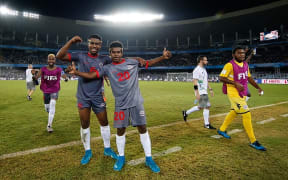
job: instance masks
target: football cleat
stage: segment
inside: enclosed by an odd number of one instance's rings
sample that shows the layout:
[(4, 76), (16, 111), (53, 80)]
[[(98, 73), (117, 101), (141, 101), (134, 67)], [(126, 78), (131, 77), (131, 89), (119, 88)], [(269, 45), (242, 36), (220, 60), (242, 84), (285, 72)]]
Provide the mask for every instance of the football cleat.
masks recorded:
[(223, 136), (225, 138), (230, 139), (232, 138), (228, 135), (226, 131), (225, 132), (223, 131), (217, 130), (219, 131), (217, 131), (219, 135)]
[(81, 164), (84, 165), (88, 163), (89, 163), (90, 160), (92, 156), (92, 151), (91, 150), (87, 150), (86, 149), (85, 154), (81, 160)]
[(107, 148), (104, 148), (104, 154), (105, 156), (109, 156), (112, 157), (112, 158), (117, 160), (118, 158), (117, 154), (111, 149), (111, 147)]
[(47, 126), (47, 131), (48, 133), (52, 133), (53, 132), (53, 128), (51, 126)]
[(266, 151), (266, 148), (263, 146), (257, 141), (256, 141), (253, 143), (249, 144), (250, 146), (258, 150), (265, 151)]
[(187, 116), (188, 116), (186, 112), (186, 110), (184, 110), (183, 112), (182, 110), (183, 119), (186, 123), (187, 120)]
[(121, 170), (123, 167), (125, 163), (125, 156), (118, 156), (118, 158), (116, 162), (113, 167), (115, 171), (121, 171)]
[(217, 129), (210, 124), (206, 125), (204, 125), (204, 128), (210, 129), (214, 129), (212, 130)]
[(146, 157), (146, 166), (147, 166), (155, 173), (159, 173), (160, 172), (160, 168), (159, 167), (152, 158), (151, 155), (150, 157)]

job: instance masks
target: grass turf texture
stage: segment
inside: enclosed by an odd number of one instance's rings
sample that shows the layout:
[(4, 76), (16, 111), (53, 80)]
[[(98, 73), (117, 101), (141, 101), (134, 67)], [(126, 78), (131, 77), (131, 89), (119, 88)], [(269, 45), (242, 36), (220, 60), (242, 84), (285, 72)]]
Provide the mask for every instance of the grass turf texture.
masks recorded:
[[(160, 174), (154, 174), (143, 164), (133, 167), (126, 165), (122, 171), (117, 173), (113, 171), (114, 159), (103, 157), (103, 145), (102, 140), (92, 141), (93, 158), (87, 166), (80, 166), (80, 160), (84, 152), (82, 145), (73, 146), (46, 152), (0, 160), (0, 179), (76, 179), (81, 178), (85, 179), (98, 178), (133, 179), (154, 178), (169, 179), (173, 178), (188, 179), (195, 178), (222, 179), (235, 178), (248, 179), (252, 178), (261, 179), (282, 179), (287, 177), (288, 159), (288, 146), (287, 119), (279, 115), (288, 113), (288, 104), (252, 110), (252, 115), (254, 130), (256, 137), (268, 150), (267, 152), (256, 151), (248, 146), (248, 139), (244, 131), (233, 135), (231, 140), (210, 138), (217, 132), (203, 129), (203, 120), (186, 123), (150, 130), (153, 154), (180, 145), (184, 150), (155, 159), (161, 169)], [(26, 96), (25, 81), (0, 81), (0, 122), (1, 128), (0, 155), (78, 140), (80, 140), (80, 125), (75, 96), (77, 85), (77, 81), (62, 82), (53, 125), (55, 131), (51, 134), (46, 133), (47, 115), (44, 109), (42, 94), (38, 88), (33, 96), (33, 101), (27, 101)], [(193, 106), (194, 99), (192, 83), (174, 82), (140, 82), (140, 88), (143, 96), (148, 125), (150, 127), (182, 121), (181, 111)], [(262, 85), (264, 96), (259, 97), (255, 89), (250, 87), (252, 97), (247, 104), (252, 107), (280, 102), (288, 100), (287, 93), (287, 87), (283, 85)], [(230, 107), (228, 100), (221, 92), (221, 84), (211, 84), (216, 94), (210, 100), (212, 107), (209, 115), (228, 112)], [(145, 156), (137, 133), (127, 135), (125, 152), (127, 161)], [(106, 88), (105, 92), (108, 100), (108, 115), (112, 133), (116, 132), (112, 126), (113, 120), (114, 102), (110, 88)], [(99, 124), (94, 114), (91, 114), (91, 131), (93, 137), (100, 136)], [(238, 129), (244, 129), (239, 115), (227, 130)], [(212, 118), (211, 123), (218, 128), (223, 121), (224, 116)], [(256, 121), (264, 120), (273, 117), (277, 120), (263, 125), (256, 124)], [(190, 115), (188, 119), (202, 117), (202, 111)], [(111, 146), (116, 152), (115, 138), (111, 138)], [(127, 131), (136, 129), (129, 127)]]

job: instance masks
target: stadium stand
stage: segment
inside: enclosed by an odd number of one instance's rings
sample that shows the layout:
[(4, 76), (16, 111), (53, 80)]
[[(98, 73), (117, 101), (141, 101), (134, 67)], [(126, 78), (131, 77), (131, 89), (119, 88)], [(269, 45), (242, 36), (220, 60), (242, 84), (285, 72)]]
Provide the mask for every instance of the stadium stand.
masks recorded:
[[(148, 70), (141, 70), (139, 77), (143, 79), (151, 77), (164, 80), (167, 72), (191, 72), (196, 64), (196, 57), (200, 54), (204, 55), (208, 57), (209, 65), (207, 68), (210, 73), (215, 74), (212, 79), (215, 79), (220, 70), (226, 62), (231, 59), (231, 46), (237, 42), (246, 41), (250, 47), (257, 48), (257, 53), (252, 59), (250, 63), (250, 67), (254, 73), (264, 77), (261, 73), (265, 71), (265, 77), (271, 77), (276, 78), (287, 72), (288, 60), (288, 23), (282, 19), (287, 19), (287, 12), (288, 4), (281, 1), (270, 4), (238, 11), (222, 15), (196, 19), (155, 23), (147, 23), (141, 26), (125, 26), (117, 27), (103, 23), (42, 16), (38, 19), (24, 19), (20, 17), (8, 17), (0, 16), (0, 57), (1, 77), (6, 72), (5, 68), (17, 68), (15, 79), (18, 78), (17, 72), (25, 69), (29, 63), (35, 64), (38, 68), (46, 64), (46, 56), (50, 53), (56, 53), (63, 44), (74, 35), (79, 35), (83, 38), (84, 42), (73, 46), (71, 51), (83, 51), (87, 50), (87, 42), (84, 41), (90, 34), (99, 33), (103, 38), (102, 54), (108, 54), (108, 44), (114, 40), (119, 40), (123, 42), (125, 49), (125, 57), (131, 57), (140, 56), (147, 60), (160, 55), (164, 46), (173, 52), (173, 57), (169, 60), (160, 63), (155, 67)], [(264, 41), (259, 41), (259, 33), (278, 29), (280, 37), (276, 40)], [(57, 64), (65, 68), (66, 64), (61, 61), (57, 61)]]

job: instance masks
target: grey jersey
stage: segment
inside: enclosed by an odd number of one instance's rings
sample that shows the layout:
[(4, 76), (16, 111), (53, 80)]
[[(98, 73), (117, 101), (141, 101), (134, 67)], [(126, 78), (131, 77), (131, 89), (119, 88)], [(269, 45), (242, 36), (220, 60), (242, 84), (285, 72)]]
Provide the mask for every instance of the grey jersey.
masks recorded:
[[(79, 71), (82, 72), (100, 71), (101, 68), (102, 70), (103, 65), (109, 64), (113, 61), (110, 60), (112, 59), (107, 56), (101, 55), (97, 56), (93, 56), (89, 53), (78, 52), (69, 54), (71, 62), (72, 61), (73, 61), (77, 62)], [(86, 100), (90, 100), (96, 97), (102, 96), (102, 94), (103, 78), (91, 79), (86, 79), (82, 77), (79, 77), (78, 81), (77, 98), (80, 99)]]
[(117, 64), (112, 62), (112, 63), (103, 67), (104, 71), (104, 74), (108, 76), (111, 86), (113, 94), (115, 98), (115, 105), (116, 107), (120, 107), (120, 109), (126, 109), (143, 103), (143, 99), (140, 92), (138, 81), (138, 75), (139, 67), (138, 69), (139, 64), (138, 61), (131, 59), (122, 59), (122, 61), (121, 62)]

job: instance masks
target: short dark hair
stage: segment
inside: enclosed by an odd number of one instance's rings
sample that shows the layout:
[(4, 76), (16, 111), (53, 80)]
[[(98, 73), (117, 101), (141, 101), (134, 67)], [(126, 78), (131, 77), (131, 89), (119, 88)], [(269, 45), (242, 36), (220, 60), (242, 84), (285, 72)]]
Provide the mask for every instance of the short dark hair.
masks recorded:
[(109, 47), (109, 51), (111, 51), (112, 48), (118, 47), (123, 49), (123, 44), (119, 41), (114, 41), (110, 43)]
[(235, 54), (236, 51), (240, 49), (241, 49), (245, 50), (245, 46), (241, 45), (237, 45), (233, 47), (232, 50), (232, 54)]
[(101, 41), (102, 41), (102, 37), (101, 36), (97, 34), (92, 34), (94, 35), (91, 35), (87, 38), (89, 39), (93, 38), (98, 39)]
[(197, 62), (198, 64), (201, 60), (205, 59), (203, 58), (207, 56), (202, 55), (199, 55), (197, 58)]

